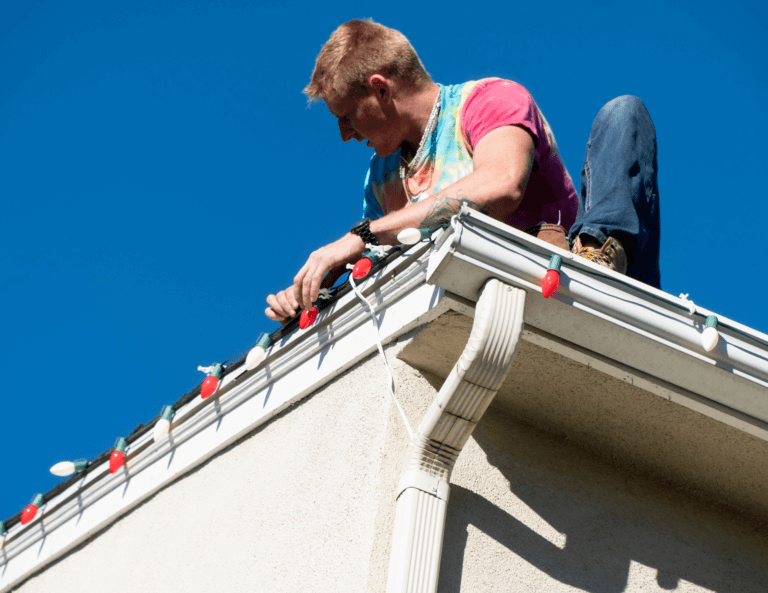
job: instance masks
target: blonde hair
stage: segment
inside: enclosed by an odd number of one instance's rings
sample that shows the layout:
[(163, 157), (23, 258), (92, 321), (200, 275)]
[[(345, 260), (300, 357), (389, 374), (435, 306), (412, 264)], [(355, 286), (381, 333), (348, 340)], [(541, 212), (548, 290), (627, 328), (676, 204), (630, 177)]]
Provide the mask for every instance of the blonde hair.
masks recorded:
[(398, 80), (408, 92), (409, 88), (415, 91), (427, 85), (431, 79), (410, 43), (402, 33), (369, 20), (352, 20), (341, 25), (335, 30), (318, 55), (310, 82), (303, 91), (311, 101), (334, 97), (361, 97), (370, 94), (369, 79), (372, 74), (378, 74)]

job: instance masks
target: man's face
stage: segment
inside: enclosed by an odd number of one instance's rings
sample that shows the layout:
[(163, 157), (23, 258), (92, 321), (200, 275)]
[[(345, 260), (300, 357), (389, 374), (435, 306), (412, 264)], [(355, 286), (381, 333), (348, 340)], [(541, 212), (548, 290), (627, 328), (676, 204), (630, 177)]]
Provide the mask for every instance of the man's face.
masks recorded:
[(326, 104), (331, 114), (337, 118), (341, 139), (345, 142), (355, 139), (361, 142), (366, 141), (367, 146), (373, 148), (379, 157), (389, 156), (398, 150), (402, 141), (397, 136), (395, 123), (388, 118), (382, 109), (374, 93), (362, 98), (325, 99)]

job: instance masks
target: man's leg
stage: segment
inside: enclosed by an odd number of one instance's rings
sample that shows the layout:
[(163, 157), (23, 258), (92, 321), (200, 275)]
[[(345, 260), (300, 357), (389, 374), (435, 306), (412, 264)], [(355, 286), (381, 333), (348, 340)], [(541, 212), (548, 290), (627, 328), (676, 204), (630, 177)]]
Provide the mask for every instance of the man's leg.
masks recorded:
[(577, 219), (570, 231), (571, 243), (579, 238), (582, 245), (594, 245), (600, 248), (611, 236), (619, 241), (626, 252), (628, 261), (627, 275), (660, 289), (659, 253), (660, 241), (660, 223), (657, 174), (657, 150), (655, 129), (647, 110), (639, 98), (626, 95), (612, 100), (601, 109), (593, 123), (581, 172), (581, 191)]

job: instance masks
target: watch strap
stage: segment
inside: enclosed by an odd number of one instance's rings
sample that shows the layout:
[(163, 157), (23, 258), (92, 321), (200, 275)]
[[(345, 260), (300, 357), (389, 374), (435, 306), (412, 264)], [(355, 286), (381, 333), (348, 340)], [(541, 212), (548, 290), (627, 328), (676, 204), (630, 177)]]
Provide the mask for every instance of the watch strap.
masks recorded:
[(371, 221), (368, 217), (353, 226), (349, 231), (359, 236), (365, 244), (379, 245), (379, 243), (375, 236), (370, 230), (369, 226)]

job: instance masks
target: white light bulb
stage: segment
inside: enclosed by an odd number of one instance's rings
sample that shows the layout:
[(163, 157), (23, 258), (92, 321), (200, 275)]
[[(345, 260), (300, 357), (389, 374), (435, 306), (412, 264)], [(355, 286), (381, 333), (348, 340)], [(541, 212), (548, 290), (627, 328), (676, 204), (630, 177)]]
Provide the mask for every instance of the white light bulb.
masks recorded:
[(706, 327), (702, 333), (701, 338), (702, 344), (705, 350), (709, 352), (713, 350), (718, 342), (719, 338), (719, 333), (715, 327)]
[(76, 470), (74, 462), (70, 461), (64, 461), (56, 464), (49, 469), (51, 473), (57, 476), (64, 477), (73, 474)]
[(408, 245), (413, 245), (420, 242), (422, 239), (422, 235), (419, 229), (413, 228), (406, 228), (397, 235), (397, 239), (400, 243)]
[(266, 350), (260, 346), (257, 345), (248, 352), (245, 363), (245, 367), (248, 371), (252, 370), (258, 366), (265, 358)]
[(170, 428), (170, 421), (164, 418), (159, 418), (154, 427), (153, 434), (153, 438), (154, 442), (158, 442), (163, 439), (168, 435)]

